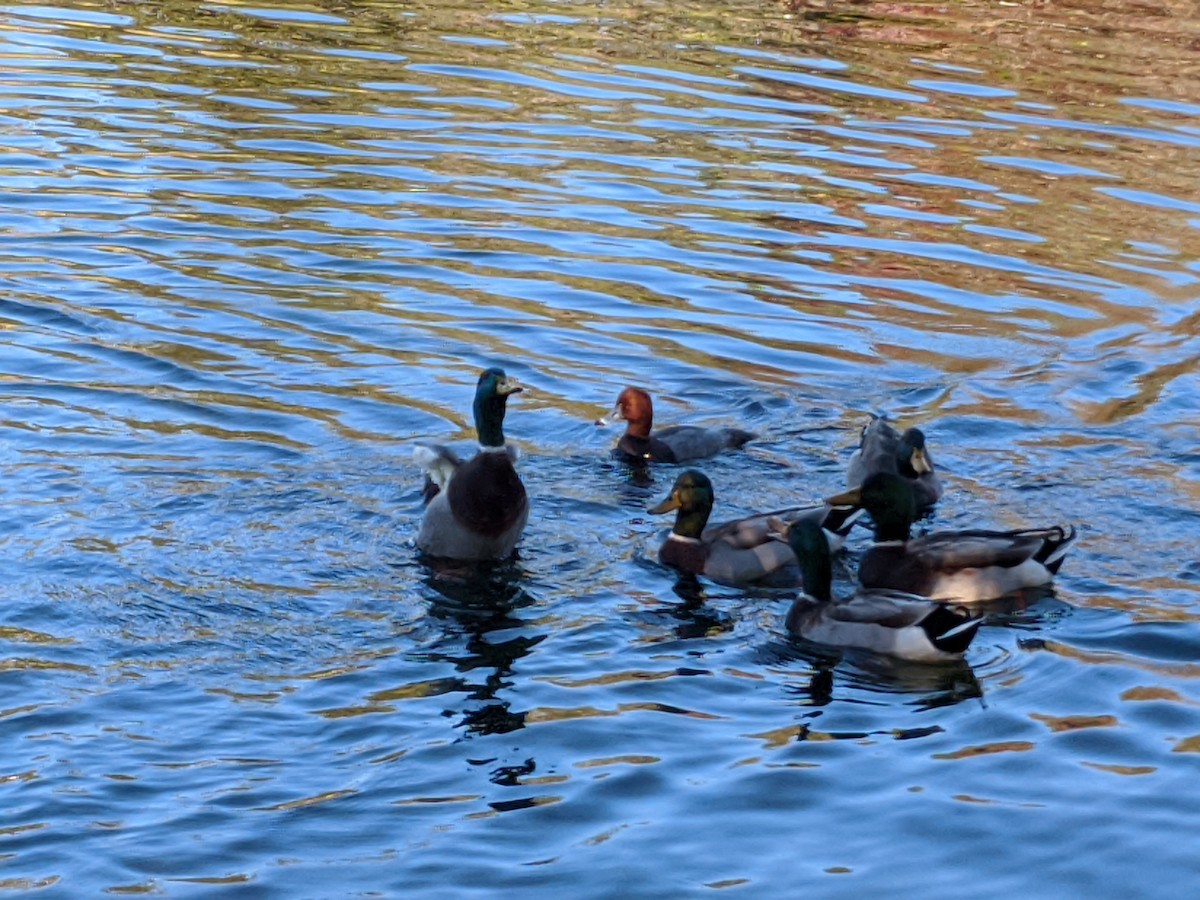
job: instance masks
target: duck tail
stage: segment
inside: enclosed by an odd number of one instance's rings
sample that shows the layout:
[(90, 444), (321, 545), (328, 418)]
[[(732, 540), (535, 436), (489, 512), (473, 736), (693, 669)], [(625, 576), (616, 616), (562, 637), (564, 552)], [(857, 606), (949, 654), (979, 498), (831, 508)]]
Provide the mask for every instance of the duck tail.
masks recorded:
[(879, 422), (887, 423), (887, 417), (885, 413), (868, 412), (869, 420), (861, 427), (860, 434), (859, 448), (861, 449), (865, 442), (867, 434)]
[(413, 450), (413, 460), (425, 473), (422, 495), (424, 504), (428, 505), (448, 484), (460, 462), (453, 452), (443, 446), (421, 443), (417, 443)]
[(842, 506), (831, 506), (821, 526), (825, 531), (839, 538), (844, 539), (849, 535), (856, 522), (866, 513), (862, 507)]
[(742, 447), (750, 441), (757, 439), (758, 435), (754, 433), (737, 428), (730, 427), (726, 431), (730, 448), (738, 449)]
[(946, 653), (958, 655), (966, 651), (976, 635), (983, 620), (982, 616), (973, 617), (963, 609), (939, 605), (919, 623), (932, 644), (939, 650)]
[(441, 491), (440, 485), (436, 482), (427, 474), (421, 491), (423, 504), (427, 507)]
[(1044, 566), (1052, 574), (1056, 574), (1061, 566), (1067, 552), (1078, 535), (1073, 525), (1067, 529), (1057, 526), (1047, 530), (1041, 549), (1036, 553), (1034, 558)]

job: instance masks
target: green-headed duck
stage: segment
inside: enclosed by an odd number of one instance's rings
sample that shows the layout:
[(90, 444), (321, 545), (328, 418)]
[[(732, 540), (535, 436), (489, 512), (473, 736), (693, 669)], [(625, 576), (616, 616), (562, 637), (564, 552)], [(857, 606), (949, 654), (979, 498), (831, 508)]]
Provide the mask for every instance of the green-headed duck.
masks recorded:
[(877, 473), (867, 478), (859, 488), (828, 498), (827, 503), (865, 508), (874, 522), (875, 541), (860, 560), (858, 578), (863, 587), (894, 589), (934, 599), (966, 603), (995, 599), (1025, 588), (1049, 584), (1076, 536), (1075, 529), (1059, 527), (1009, 531), (969, 530), (936, 532), (915, 538), (909, 536), (918, 511), (911, 483), (900, 474)]
[(960, 659), (974, 638), (983, 620), (983, 616), (973, 616), (961, 607), (951, 607), (898, 591), (861, 589), (850, 598), (834, 600), (831, 592), (832, 570), (828, 542), (821, 528), (810, 520), (799, 520), (788, 528), (788, 542), (799, 563), (805, 591), (789, 609), (786, 624), (790, 632), (809, 641), (837, 647), (858, 648), (917, 662), (945, 662)]
[(660, 549), (659, 558), (662, 563), (689, 575), (702, 575), (716, 582), (734, 586), (765, 582), (783, 587), (800, 584), (796, 557), (781, 536), (787, 522), (808, 518), (821, 526), (833, 549), (839, 549), (859, 512), (856, 508), (833, 508), (823, 505), (799, 507), (751, 516), (707, 527), (713, 504), (713, 489), (710, 481), (700, 470), (688, 469), (678, 476), (668, 497), (649, 511), (652, 515), (676, 511), (676, 519), (672, 531)]
[(507, 398), (524, 389), (500, 368), (488, 368), (479, 377), (473, 407), (474, 418), (480, 449), (470, 460), (462, 461), (449, 449), (440, 445), (420, 444), (414, 449), (414, 459), (426, 472), (425, 497), (427, 505), (416, 542), (421, 551), (432, 556), (463, 560), (504, 559), (511, 555), (528, 519), (529, 503), (525, 488), (514, 466), (516, 451), (506, 445), (503, 428)]

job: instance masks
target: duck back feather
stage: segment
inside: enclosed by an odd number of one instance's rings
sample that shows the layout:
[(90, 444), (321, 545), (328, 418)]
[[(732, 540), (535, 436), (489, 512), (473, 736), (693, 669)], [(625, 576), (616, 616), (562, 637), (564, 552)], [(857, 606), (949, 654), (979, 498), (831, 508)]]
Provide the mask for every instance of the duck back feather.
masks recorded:
[(475, 533), (492, 539), (507, 531), (527, 513), (527, 496), (524, 486), (507, 453), (499, 452), (481, 452), (457, 468), (447, 490), (449, 505), (455, 519)]
[(423, 500), (426, 506), (449, 484), (455, 472), (461, 464), (461, 459), (446, 445), (418, 442), (413, 448), (413, 460), (425, 473), (425, 479), (422, 491)]
[(948, 662), (960, 658), (974, 639), (983, 620), (981, 616), (974, 617), (960, 608), (952, 608), (910, 595), (889, 591), (861, 591), (846, 600), (819, 600), (805, 596), (798, 599), (789, 611), (786, 624), (789, 631), (808, 640), (833, 646), (859, 648), (918, 662)]
[[(874, 417), (863, 429), (859, 446), (852, 455), (848, 465), (846, 483), (848, 488), (859, 487), (869, 476), (881, 472), (900, 475), (910, 482), (916, 501), (920, 507), (932, 506), (942, 497), (944, 490), (925, 444), (925, 438), (919, 429), (909, 428), (902, 437), (883, 417)], [(915, 444), (919, 444), (922, 471), (914, 470), (909, 460)]]
[(679, 463), (713, 456), (727, 449), (739, 449), (756, 436), (750, 432), (732, 427), (711, 427), (684, 425), (666, 427), (653, 433), (652, 437), (668, 448), (673, 457), (673, 461)]

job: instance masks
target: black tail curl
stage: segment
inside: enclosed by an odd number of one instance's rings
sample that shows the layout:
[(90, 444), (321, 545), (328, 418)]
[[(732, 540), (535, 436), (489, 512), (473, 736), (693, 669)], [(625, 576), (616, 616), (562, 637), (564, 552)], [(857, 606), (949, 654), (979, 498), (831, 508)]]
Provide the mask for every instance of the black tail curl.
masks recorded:
[(932, 643), (937, 649), (950, 654), (960, 654), (966, 651), (976, 635), (983, 620), (983, 616), (973, 617), (963, 608), (938, 605), (920, 624)]

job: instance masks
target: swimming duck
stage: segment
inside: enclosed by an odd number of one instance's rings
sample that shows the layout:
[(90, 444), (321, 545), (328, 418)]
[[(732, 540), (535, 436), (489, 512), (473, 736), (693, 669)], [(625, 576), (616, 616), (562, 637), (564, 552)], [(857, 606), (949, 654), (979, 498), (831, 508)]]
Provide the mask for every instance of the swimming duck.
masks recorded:
[(418, 549), (429, 555), (462, 560), (504, 559), (511, 555), (528, 518), (529, 506), (525, 488), (514, 466), (516, 451), (505, 444), (503, 424), (508, 396), (523, 390), (516, 380), (508, 377), (501, 368), (488, 368), (479, 376), (473, 407), (474, 418), (480, 449), (470, 460), (462, 461), (449, 449), (440, 445), (420, 444), (414, 449), (414, 459), (426, 472), (425, 494), (426, 509), (416, 541)]
[(706, 527), (713, 505), (713, 489), (710, 481), (700, 470), (688, 469), (678, 476), (668, 497), (648, 511), (655, 515), (677, 510), (676, 520), (671, 533), (660, 549), (659, 558), (662, 563), (686, 574), (701, 575), (719, 583), (736, 586), (762, 582), (789, 586), (799, 584), (799, 572), (795, 555), (779, 534), (789, 520), (808, 519), (825, 530), (827, 540), (835, 551), (841, 546), (860, 510), (852, 508), (837, 509), (826, 506), (800, 507), (757, 515)]
[(630, 462), (650, 462), (679, 463), (715, 455), (725, 449), (737, 449), (757, 436), (747, 431), (731, 427), (714, 427), (683, 425), (667, 427), (652, 433), (653, 409), (650, 395), (640, 388), (626, 387), (619, 396), (610, 417), (625, 420), (627, 424), (625, 432), (617, 443), (614, 454)]
[(828, 504), (848, 504), (864, 507), (874, 521), (875, 541), (859, 562), (859, 580), (864, 588), (889, 588), (939, 600), (951, 600), (964, 603), (995, 599), (1019, 590), (1043, 585), (1052, 581), (1077, 533), (1060, 527), (1009, 531), (971, 530), (937, 532), (910, 539), (910, 529), (918, 514), (911, 481), (893, 473), (874, 473), (858, 488), (826, 499)]
[(944, 491), (927, 448), (925, 434), (919, 428), (910, 428), (900, 435), (883, 417), (875, 417), (863, 428), (859, 448), (852, 454), (847, 471), (847, 487), (851, 489), (860, 486), (867, 477), (877, 472), (888, 472), (901, 475), (910, 481), (920, 507), (933, 506), (941, 497)]
[(807, 640), (832, 646), (860, 648), (917, 662), (941, 662), (959, 659), (973, 640), (983, 620), (981, 616), (972, 616), (962, 607), (951, 607), (903, 592), (884, 590), (862, 590), (846, 600), (834, 600), (831, 591), (832, 570), (828, 544), (820, 527), (812, 520), (799, 520), (788, 528), (788, 542), (799, 563), (805, 592), (793, 603), (785, 623), (790, 632)]

